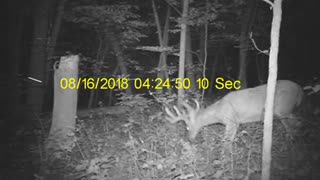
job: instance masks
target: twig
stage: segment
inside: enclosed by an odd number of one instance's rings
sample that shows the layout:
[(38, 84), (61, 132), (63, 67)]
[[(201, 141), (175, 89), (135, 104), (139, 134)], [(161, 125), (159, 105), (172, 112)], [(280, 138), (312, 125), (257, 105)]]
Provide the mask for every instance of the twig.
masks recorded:
[(159, 154), (148, 150), (144, 148), (142, 148), (142, 151), (150, 153), (160, 157), (161, 158), (162, 158), (164, 157)]
[(270, 0), (262, 0), (271, 6), (270, 9), (272, 9), (274, 5)]
[(79, 150), (80, 153), (84, 161), (85, 159), (86, 161), (86, 158), (81, 149), (78, 143), (79, 142), (75, 142), (76, 145)]
[(167, 4), (173, 8), (180, 16), (182, 15), (181, 11), (179, 11), (176, 7), (166, 0), (164, 0)]
[(257, 50), (262, 53), (266, 55), (269, 55), (269, 50), (262, 50), (258, 48), (253, 38), (252, 37), (252, 32), (250, 32), (249, 38), (250, 38), (256, 50)]

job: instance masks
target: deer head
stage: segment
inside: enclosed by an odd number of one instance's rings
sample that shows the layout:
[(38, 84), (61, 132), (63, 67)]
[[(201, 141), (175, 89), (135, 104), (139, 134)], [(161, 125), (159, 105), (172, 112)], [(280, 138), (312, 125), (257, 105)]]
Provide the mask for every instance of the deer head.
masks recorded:
[(173, 106), (173, 110), (175, 111), (171, 111), (168, 107), (165, 107), (165, 110), (167, 114), (166, 118), (169, 122), (174, 123), (175, 123), (181, 120), (185, 122), (186, 124), (187, 129), (189, 133), (189, 136), (190, 140), (193, 140), (197, 134), (197, 133), (201, 127), (202, 126), (197, 126), (198, 118), (200, 110), (200, 105), (198, 101), (197, 100), (193, 100), (193, 101), (196, 106), (195, 108), (191, 107), (187, 102), (183, 102), (182, 101), (180, 110), (177, 106)]

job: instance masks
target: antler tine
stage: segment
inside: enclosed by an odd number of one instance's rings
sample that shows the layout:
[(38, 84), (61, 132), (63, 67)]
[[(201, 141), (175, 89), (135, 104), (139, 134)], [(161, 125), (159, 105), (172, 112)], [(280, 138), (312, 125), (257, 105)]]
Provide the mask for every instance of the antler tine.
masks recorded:
[(175, 111), (177, 115), (168, 109), (168, 107), (165, 107), (165, 110), (168, 116), (165, 118), (172, 123), (174, 123), (180, 120), (186, 120), (185, 114), (182, 114), (175, 105), (174, 107), (173, 105), (173, 108)]
[(196, 105), (196, 108), (191, 107), (187, 102), (183, 101), (181, 104), (182, 107), (180, 111), (176, 106), (173, 106), (173, 108), (175, 112), (171, 111), (168, 107), (165, 107), (166, 115), (167, 113), (166, 119), (172, 123), (174, 123), (180, 120), (182, 120), (186, 122), (187, 123), (189, 123), (191, 117), (195, 117), (193, 116), (197, 114), (196, 113), (200, 110), (200, 105), (198, 101), (197, 100), (193, 100)]
[(198, 112), (200, 109), (200, 105), (198, 101), (194, 99), (193, 100), (196, 105), (196, 108), (192, 108), (188, 103), (184, 102), (183, 101), (181, 105), (187, 109), (187, 111), (191, 113), (192, 112)]
[(189, 113), (190, 112), (194, 111), (194, 109), (186, 102), (184, 100), (182, 103), (181, 101), (181, 106), (185, 107)]
[(196, 105), (196, 111), (199, 111), (200, 109), (200, 103), (195, 99), (193, 99), (193, 100)]

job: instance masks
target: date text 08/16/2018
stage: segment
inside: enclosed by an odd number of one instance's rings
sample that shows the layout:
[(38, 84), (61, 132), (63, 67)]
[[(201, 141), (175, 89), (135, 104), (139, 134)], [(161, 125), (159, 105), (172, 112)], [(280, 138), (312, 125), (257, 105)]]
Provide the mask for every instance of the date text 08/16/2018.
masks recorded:
[[(151, 79), (153, 78), (136, 78), (132, 79), (126, 78), (112, 78), (114, 77), (108, 78), (105, 77), (101, 78), (77, 78), (79, 79), (71, 78), (60, 78), (60, 87), (65, 90), (68, 89), (74, 90), (77, 89), (98, 90), (96, 89), (105, 90), (126, 90), (131, 86), (137, 90), (144, 89), (150, 90), (177, 89), (177, 90), (182, 89), (188, 90), (192, 88), (192, 86), (196, 86), (196, 88), (200, 90), (204, 89), (205, 90), (209, 88), (211, 84), (208, 78), (198, 78), (193, 84), (190, 78), (176, 78), (172, 79), (168, 78), (167, 79), (159, 78)], [(237, 90), (241, 89), (241, 80), (230, 81), (232, 80), (226, 80), (221, 77), (215, 78), (215, 87), (219, 90), (225, 89), (232, 90), (234, 89)]]

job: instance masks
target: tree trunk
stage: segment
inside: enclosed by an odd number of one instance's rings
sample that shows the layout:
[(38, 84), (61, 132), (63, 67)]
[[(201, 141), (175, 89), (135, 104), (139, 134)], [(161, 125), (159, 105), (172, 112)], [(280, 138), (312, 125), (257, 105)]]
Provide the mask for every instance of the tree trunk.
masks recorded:
[[(102, 36), (104, 35), (102, 35), (98, 36), (98, 38), (99, 43), (98, 48), (96, 55), (96, 62), (93, 68), (93, 71), (95, 72), (92, 73), (94, 78), (97, 78), (102, 76), (102, 74), (101, 69), (103, 68), (104, 60), (105, 56), (108, 51), (109, 47), (106, 39)], [(99, 89), (94, 89), (90, 90), (89, 102), (88, 103), (88, 108), (96, 107), (99, 97)]]
[[(217, 67), (219, 63), (220, 59), (220, 47), (217, 47), (217, 51), (216, 49), (214, 57), (213, 62), (214, 60), (212, 67), (212, 69), (210, 70), (212, 70), (210, 78), (210, 81), (212, 85), (215, 83), (216, 75), (215, 77), (216, 73)], [(213, 92), (213, 91), (215, 87), (213, 86), (211, 86), (208, 91), (208, 92), (209, 98)]]
[[(58, 0), (58, 3), (56, 12), (54, 12), (54, 20), (53, 25), (49, 38), (47, 50), (47, 57), (48, 61), (46, 70), (46, 74), (45, 87), (46, 87), (45, 92), (45, 96), (44, 103), (45, 101), (47, 108), (43, 110), (45, 111), (51, 107), (52, 106), (49, 106), (52, 101), (53, 89), (52, 87), (53, 85), (52, 71), (51, 71), (53, 63), (53, 57), (56, 47), (57, 41), (61, 27), (64, 12), (64, 8), (65, 2), (68, 0)], [(52, 5), (54, 4), (52, 1)]]
[[(184, 79), (185, 64), (186, 46), (186, 42), (187, 26), (186, 22), (185, 22), (188, 15), (189, 1), (190, 0), (183, 0), (183, 9), (181, 27), (180, 44), (180, 48), (179, 67), (179, 73), (178, 78)], [(184, 91), (183, 86), (181, 88), (181, 85), (179, 90), (178, 88), (178, 103), (179, 105), (182, 103), (184, 95)]]
[(249, 38), (248, 34), (250, 31), (254, 20), (256, 9), (256, 0), (248, 0), (247, 8), (246, 12), (244, 12), (241, 18), (241, 29), (240, 40), (239, 59), (239, 72), (238, 79), (241, 80), (242, 88), (246, 88), (247, 86), (247, 64), (248, 66), (247, 54), (249, 46)]
[[(50, 170), (48, 175), (43, 169), (42, 174), (45, 178), (43, 179), (62, 179), (64, 168), (68, 165), (64, 158), (68, 156), (68, 152), (70, 152), (74, 146), (75, 120), (77, 108), (78, 91), (77, 89), (78, 71), (79, 57), (80, 56), (76, 55), (62, 57), (58, 66), (59, 67), (55, 67), (54, 78), (54, 104), (52, 120), (49, 136), (46, 142), (46, 150), (48, 158), (47, 163), (41, 168), (45, 169)], [(61, 169), (54, 167), (54, 164), (59, 162), (61, 166)]]
[[(70, 87), (73, 86), (71, 80), (72, 79), (78, 80), (78, 71), (79, 55), (73, 55), (71, 56), (67, 56), (61, 57), (61, 59), (57, 69), (55, 69), (54, 78), (54, 101), (53, 118), (51, 127), (49, 137), (56, 136), (56, 135), (60, 136), (62, 134), (55, 134), (58, 132), (65, 132), (69, 133), (74, 131), (75, 125), (75, 118), (77, 106), (77, 88)], [(61, 81), (62, 77), (67, 80), (67, 82)], [(65, 86), (68, 88), (63, 88)], [(68, 134), (63, 134), (64, 136)], [(73, 84), (76, 85), (77, 83)]]
[[(10, 117), (15, 120), (19, 114), (17, 113), (19, 109), (20, 105), (20, 101), (19, 101), (24, 88), (18, 78), (19, 70), (19, 66), (21, 65), (22, 42), (23, 37), (24, 21), (24, 9), (20, 9), (18, 14), (17, 12), (11, 15), (10, 28), (11, 31), (7, 31), (9, 32), (10, 44), (9, 43), (10, 57), (11, 61), (10, 64), (10, 71), (8, 83), (9, 104), (8, 109), (9, 107)], [(16, 7), (10, 7), (12, 8), (16, 8), (17, 4), (13, 4), (11, 5)], [(7, 110), (3, 110), (4, 113)]]
[[(204, 39), (203, 44), (203, 54), (201, 55), (203, 59), (202, 60), (203, 67), (202, 74), (202, 78), (206, 78), (206, 71), (207, 55), (207, 48), (208, 42), (207, 44), (208, 38), (208, 19), (207, 19), (204, 26), (204, 34), (203, 41)], [(209, 11), (209, 0), (206, 0), (206, 15), (208, 15)], [(202, 94), (201, 92), (202, 96), (201, 94), (202, 101), (203, 101), (205, 93), (205, 89), (202, 89)]]
[[(112, 94), (113, 90), (110, 89), (109, 92), (108, 106), (111, 106), (112, 104), (112, 98), (113, 98)], [(118, 65), (114, 68), (116, 69), (114, 70), (113, 74), (117, 74), (118, 70), (119, 70), (119, 66)]]
[(261, 180), (270, 180), (271, 154), (272, 142), (273, 120), (273, 115), (274, 97), (276, 86), (277, 75), (278, 67), (278, 58), (279, 42), (280, 30), (282, 11), (282, 0), (275, 0), (273, 4), (273, 17), (271, 31), (271, 42), (269, 62), (269, 74), (268, 78), (267, 91), (265, 107), (264, 122), (263, 148), (262, 167), (262, 171)]
[[(169, 33), (170, 17), (171, 9), (170, 11), (170, 7), (168, 4), (167, 9), (167, 13), (164, 27), (163, 34), (162, 43), (160, 40), (162, 39), (159, 39), (161, 47), (168, 47), (169, 41)], [(159, 67), (162, 78), (166, 79), (167, 77), (168, 79), (167, 64), (167, 52), (161, 52), (160, 56)]]
[(49, 39), (48, 56), (48, 60), (50, 57), (51, 59), (54, 54), (56, 46), (57, 41), (61, 27), (64, 11), (65, 2), (68, 0), (59, 0), (57, 7), (57, 11), (55, 14), (55, 16), (52, 30), (51, 31)]
[[(157, 12), (157, 11), (154, 0), (152, 0), (152, 7), (155, 20), (158, 34), (158, 38), (159, 42), (161, 48), (167, 47), (169, 42), (169, 24), (170, 20), (169, 18), (171, 12), (169, 4), (167, 7), (167, 11), (164, 28), (163, 33), (161, 30), (161, 26), (158, 13)], [(157, 74), (157, 77), (163, 79), (163, 80), (167, 78), (168, 78), (167, 65), (167, 52), (161, 52), (159, 58), (158, 68), (159, 70)]]
[(265, 73), (266, 75), (265, 71), (266, 69), (264, 59), (261, 54), (256, 54), (256, 62), (257, 70), (258, 80), (260, 85), (265, 84), (266, 84), (265, 80), (266, 81), (265, 75), (266, 77)]
[(29, 65), (29, 77), (34, 78), (42, 82), (34, 81), (29, 81), (27, 86), (27, 106), (30, 107), (29, 113), (27, 116), (31, 118), (34, 114), (32, 113), (38, 114), (41, 112), (43, 103), (45, 87), (44, 82), (46, 78), (45, 70), (46, 66), (47, 54), (47, 41), (49, 10), (49, 0), (37, 0), (35, 3), (36, 7), (35, 8), (35, 13), (33, 19), (34, 24), (33, 33), (33, 40), (32, 44), (31, 57)]
[[(110, 42), (116, 56), (119, 68), (122, 74), (122, 75), (126, 76), (128, 75), (127, 70), (127, 68), (125, 64), (125, 59), (120, 45), (119, 40), (118, 40), (113, 32), (108, 31), (107, 34), (107, 38)], [(132, 95), (130, 85), (128, 89), (126, 89), (126, 92), (129, 96), (131, 93)]]
[(201, 25), (200, 28), (200, 39), (199, 43), (200, 41), (199, 48), (199, 60), (201, 64), (203, 64), (205, 56), (205, 45), (206, 41), (205, 36), (206, 30), (205, 25)]
[(197, 83), (195, 79), (195, 73), (193, 59), (192, 53), (192, 49), (191, 32), (190, 27), (187, 27), (186, 42), (186, 78), (189, 78), (191, 83), (191, 89), (189, 89), (193, 92), (196, 92), (197, 87), (196, 86)]
[(90, 91), (89, 98), (88, 107), (89, 109), (93, 107), (94, 101), (96, 94), (95, 90), (93, 89), (91, 90)]

